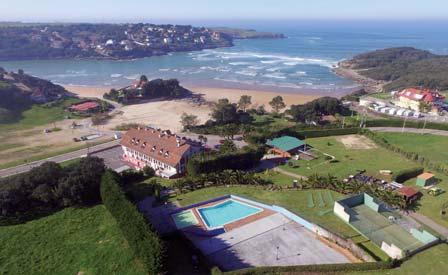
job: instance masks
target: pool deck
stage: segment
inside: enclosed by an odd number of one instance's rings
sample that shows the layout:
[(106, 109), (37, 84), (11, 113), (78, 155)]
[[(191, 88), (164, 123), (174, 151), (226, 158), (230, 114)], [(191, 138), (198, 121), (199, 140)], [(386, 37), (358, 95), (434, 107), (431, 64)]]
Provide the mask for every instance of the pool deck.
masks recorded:
[[(245, 225), (267, 217), (276, 213), (272, 211), (267, 209), (262, 208), (263, 211), (260, 212), (239, 220), (224, 225), (224, 231), (228, 232)], [(199, 207), (195, 207), (191, 209), (196, 218), (199, 222), (198, 225), (192, 227), (198, 227), (203, 230), (207, 232), (208, 228), (201, 217), (199, 213), (198, 209), (212, 206), (223, 203), (225, 201), (229, 200), (229, 198), (218, 201), (217, 201), (202, 205)], [(182, 229), (187, 232), (191, 227), (187, 227)], [(240, 202), (239, 200), (231, 198), (234, 200)], [(245, 204), (245, 202), (241, 202)]]

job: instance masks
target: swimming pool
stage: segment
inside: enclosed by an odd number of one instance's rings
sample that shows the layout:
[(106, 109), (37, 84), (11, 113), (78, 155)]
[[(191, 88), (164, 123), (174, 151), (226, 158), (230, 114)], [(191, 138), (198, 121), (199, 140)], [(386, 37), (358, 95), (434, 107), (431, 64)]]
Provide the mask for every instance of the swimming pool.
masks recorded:
[(232, 199), (230, 199), (221, 203), (209, 207), (199, 208), (198, 211), (201, 217), (208, 228), (214, 228), (221, 227), (229, 223), (240, 220), (247, 217), (263, 211), (263, 209), (246, 204)]

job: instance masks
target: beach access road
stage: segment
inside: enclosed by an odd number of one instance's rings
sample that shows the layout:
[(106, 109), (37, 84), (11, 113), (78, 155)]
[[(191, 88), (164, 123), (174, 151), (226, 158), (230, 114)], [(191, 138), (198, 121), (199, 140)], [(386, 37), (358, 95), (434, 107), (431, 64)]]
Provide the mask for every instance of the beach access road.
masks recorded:
[(56, 156), (37, 161), (32, 162), (25, 164), (13, 167), (0, 170), (0, 178), (6, 177), (27, 172), (33, 168), (39, 166), (44, 163), (49, 161), (53, 162), (60, 163), (68, 161), (86, 156), (87, 154), (91, 154), (97, 152), (109, 149), (118, 145), (119, 141), (117, 140), (112, 141), (97, 145), (84, 149), (79, 150)]

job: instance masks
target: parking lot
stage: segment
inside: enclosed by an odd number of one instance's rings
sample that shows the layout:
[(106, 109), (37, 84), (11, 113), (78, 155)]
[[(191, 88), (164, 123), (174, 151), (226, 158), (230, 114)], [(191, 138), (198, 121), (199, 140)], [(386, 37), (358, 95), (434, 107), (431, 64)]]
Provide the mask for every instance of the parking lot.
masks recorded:
[(103, 159), (107, 167), (118, 172), (121, 171), (126, 170), (130, 168), (127, 164), (127, 163), (121, 160), (121, 157), (123, 154), (122, 146), (118, 145), (113, 147), (103, 150), (90, 154), (90, 156), (95, 156)]

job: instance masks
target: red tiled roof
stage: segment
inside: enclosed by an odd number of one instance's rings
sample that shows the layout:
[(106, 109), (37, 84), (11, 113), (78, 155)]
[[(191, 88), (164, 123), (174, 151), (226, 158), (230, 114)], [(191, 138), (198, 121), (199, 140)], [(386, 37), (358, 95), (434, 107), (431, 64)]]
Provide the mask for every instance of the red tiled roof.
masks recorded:
[(427, 180), (433, 178), (434, 176), (433, 174), (429, 173), (425, 172), (427, 173), (423, 173), (416, 178)]
[(398, 192), (402, 195), (408, 198), (409, 198), (413, 197), (419, 193), (419, 190), (416, 189), (411, 187), (405, 186), (399, 189), (398, 188)]
[(132, 129), (125, 133), (122, 138), (120, 143), (121, 145), (141, 153), (174, 167), (180, 162), (185, 153), (186, 153), (191, 149), (191, 145), (185, 140), (175, 135), (163, 131), (150, 128), (141, 128), (139, 129)]
[(72, 110), (79, 111), (87, 111), (91, 109), (94, 109), (100, 106), (99, 105), (97, 102), (92, 101), (88, 101), (80, 104), (74, 105), (70, 107)]
[(404, 97), (413, 100), (418, 101), (433, 102), (437, 100), (441, 100), (445, 99), (445, 97), (436, 91), (430, 90), (431, 89), (415, 88), (407, 88), (397, 94), (400, 97)]

